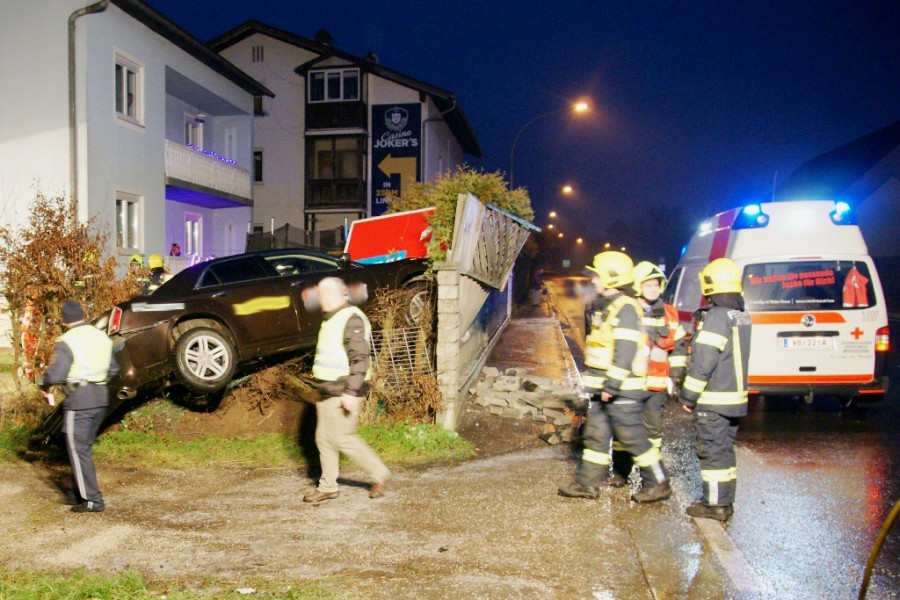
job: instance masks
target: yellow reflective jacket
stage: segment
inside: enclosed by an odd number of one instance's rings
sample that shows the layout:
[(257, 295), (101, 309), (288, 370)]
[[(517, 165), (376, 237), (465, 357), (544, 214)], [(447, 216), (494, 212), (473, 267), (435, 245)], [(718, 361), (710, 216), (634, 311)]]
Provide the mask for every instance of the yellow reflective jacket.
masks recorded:
[[(347, 323), (352, 316), (358, 316), (362, 319), (365, 329), (365, 338), (367, 342), (371, 339), (371, 324), (365, 315), (358, 307), (347, 305), (322, 322), (318, 338), (313, 368), (313, 376), (317, 379), (323, 381), (337, 381), (350, 375), (350, 362), (344, 343), (344, 336)], [(365, 381), (369, 381), (371, 377), (371, 362), (370, 360), (365, 376)]]
[(649, 356), (647, 337), (641, 325), (642, 308), (635, 299), (623, 293), (614, 297), (606, 308), (593, 314), (591, 333), (586, 337), (585, 354), (585, 364), (588, 368), (582, 376), (587, 389), (605, 391), (615, 396), (642, 398), (646, 395), (645, 390)]

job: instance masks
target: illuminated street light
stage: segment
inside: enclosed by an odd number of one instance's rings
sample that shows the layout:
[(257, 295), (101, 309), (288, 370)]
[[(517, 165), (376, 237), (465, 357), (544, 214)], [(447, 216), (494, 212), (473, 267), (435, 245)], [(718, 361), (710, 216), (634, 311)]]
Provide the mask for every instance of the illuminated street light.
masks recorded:
[(558, 238), (560, 238), (560, 239), (564, 237), (564, 235), (561, 231), (559, 234), (558, 232)]
[(574, 191), (572, 186), (567, 184), (563, 186), (561, 190), (563, 194), (569, 195), (573, 193), (573, 191)]
[(511, 147), (509, 169), (509, 187), (511, 190), (514, 186), (514, 156), (516, 145), (522, 133), (530, 126), (537, 121), (545, 117), (571, 111), (576, 114), (581, 114), (589, 111), (590, 107), (587, 101), (582, 100), (563, 108), (551, 111), (536, 116), (519, 129), (515, 136)]
[(549, 217), (552, 218), (558, 217), (556, 211), (550, 211), (549, 213)]
[(547, 226), (547, 229), (552, 229), (554, 228), (554, 224), (553, 223), (549, 223)]
[(604, 249), (609, 249), (610, 247), (610, 242), (609, 244), (608, 242), (604, 244)]
[(582, 244), (583, 243), (583, 239), (580, 237), (576, 239), (576, 243), (578, 244)]
[(622, 248), (621, 246), (621, 251), (624, 252), (626, 251), (626, 247), (624, 245)]

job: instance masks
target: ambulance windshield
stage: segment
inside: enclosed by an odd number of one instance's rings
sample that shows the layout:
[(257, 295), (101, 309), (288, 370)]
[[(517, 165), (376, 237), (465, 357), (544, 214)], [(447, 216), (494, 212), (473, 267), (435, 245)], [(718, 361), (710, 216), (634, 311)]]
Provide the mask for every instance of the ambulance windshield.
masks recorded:
[(822, 260), (815, 261), (766, 263), (749, 265), (744, 269), (743, 288), (747, 309), (754, 312), (779, 311), (841, 310), (870, 308), (877, 303), (867, 265), (860, 261), (834, 261)]

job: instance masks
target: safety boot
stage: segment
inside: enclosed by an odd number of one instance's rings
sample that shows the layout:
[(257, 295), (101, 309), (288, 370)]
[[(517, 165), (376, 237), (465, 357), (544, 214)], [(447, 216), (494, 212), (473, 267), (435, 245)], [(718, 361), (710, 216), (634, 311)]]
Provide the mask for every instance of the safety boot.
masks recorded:
[(572, 481), (560, 487), (558, 491), (559, 495), (566, 497), (576, 498), (597, 499), (600, 494), (600, 488), (593, 486), (584, 486), (576, 481)]
[(631, 496), (631, 500), (637, 503), (649, 503), (664, 500), (671, 496), (671, 488), (667, 479), (651, 487), (644, 487), (638, 492)]
[(733, 513), (733, 505), (710, 505), (700, 501), (692, 504), (686, 509), (686, 513), (690, 516), (696, 518), (708, 518), (722, 521), (726, 521)]

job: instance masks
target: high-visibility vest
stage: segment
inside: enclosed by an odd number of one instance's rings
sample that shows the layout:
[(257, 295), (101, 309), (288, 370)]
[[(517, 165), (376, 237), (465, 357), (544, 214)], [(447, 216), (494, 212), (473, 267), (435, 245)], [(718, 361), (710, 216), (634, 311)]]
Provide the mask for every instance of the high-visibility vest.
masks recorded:
[[(344, 346), (344, 334), (347, 323), (351, 316), (357, 315), (362, 319), (365, 329), (365, 338), (368, 342), (371, 338), (371, 326), (365, 314), (357, 307), (348, 305), (343, 308), (323, 322), (319, 332), (313, 368), (313, 376), (317, 379), (323, 381), (336, 381), (349, 375), (350, 369), (349, 357)], [(366, 381), (371, 380), (371, 360), (365, 376)]]
[(112, 359), (113, 342), (105, 333), (90, 325), (80, 325), (69, 330), (58, 339), (69, 348), (73, 355), (73, 362), (67, 377), (67, 382), (105, 383)]
[[(637, 348), (628, 373), (617, 374), (622, 381), (621, 390), (641, 390), (645, 388), (647, 371), (649, 360), (649, 350), (646, 333), (642, 330), (632, 330), (619, 327), (619, 314), (626, 305), (633, 305), (639, 320), (644, 311), (634, 298), (622, 294), (612, 301), (599, 319), (593, 318), (591, 332), (586, 338), (585, 351), (585, 366), (608, 372), (615, 367), (612, 363), (615, 351), (616, 339), (626, 339), (636, 342)], [(584, 383), (590, 387), (602, 387), (602, 381), (600, 386), (590, 385), (586, 379)]]
[(671, 352), (675, 349), (675, 345), (684, 338), (686, 334), (680, 322), (677, 311), (674, 307), (668, 304), (664, 304), (664, 316), (654, 316), (644, 313), (642, 324), (646, 329), (662, 327), (668, 328), (669, 334), (655, 343), (648, 341), (650, 351), (647, 375), (647, 389), (653, 391), (667, 390), (670, 368), (684, 367), (686, 363), (686, 357), (670, 357)]

